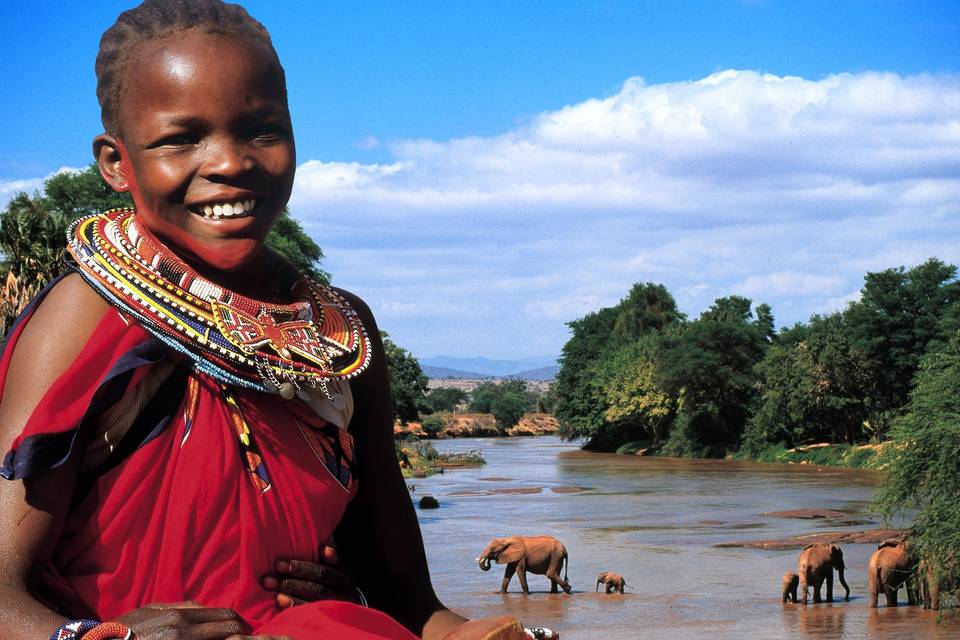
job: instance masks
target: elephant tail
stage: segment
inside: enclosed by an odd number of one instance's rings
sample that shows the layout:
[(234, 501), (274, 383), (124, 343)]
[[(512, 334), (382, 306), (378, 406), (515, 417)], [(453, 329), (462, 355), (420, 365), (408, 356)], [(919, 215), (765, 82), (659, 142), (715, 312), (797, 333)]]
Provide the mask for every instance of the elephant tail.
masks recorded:
[(568, 579), (567, 575), (567, 571), (569, 563), (568, 556), (565, 549), (561, 559), (564, 569), (564, 580), (567, 581)]

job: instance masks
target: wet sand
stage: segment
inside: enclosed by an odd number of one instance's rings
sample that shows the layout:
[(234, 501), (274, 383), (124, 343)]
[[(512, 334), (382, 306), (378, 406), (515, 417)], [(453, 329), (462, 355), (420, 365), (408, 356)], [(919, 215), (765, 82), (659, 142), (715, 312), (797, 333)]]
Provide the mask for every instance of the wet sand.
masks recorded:
[[(489, 465), (418, 480), (414, 499), (428, 492), (440, 500), (439, 510), (418, 511), (435, 587), (446, 604), (471, 616), (511, 613), (530, 626), (548, 626), (561, 632), (563, 640), (663, 638), (960, 638), (960, 619), (937, 624), (937, 614), (914, 607), (870, 610), (867, 601), (866, 564), (877, 542), (843, 542), (851, 601), (804, 606), (779, 603), (780, 579), (786, 569), (795, 570), (799, 547), (729, 547), (730, 542), (756, 543), (793, 540), (814, 535), (847, 536), (881, 526), (864, 511), (880, 478), (876, 472), (811, 467), (806, 465), (767, 465), (725, 461), (700, 461), (585, 453), (553, 437), (450, 440), (434, 442), (441, 451), (481, 450)], [(548, 593), (549, 581), (542, 576), (527, 575), (532, 594), (523, 595), (515, 577), (507, 594), (498, 594), (503, 566), (481, 572), (474, 559), (492, 537), (515, 535), (554, 535), (566, 544), (570, 558), (568, 573), (574, 592), (570, 595)], [(597, 573), (608, 570), (625, 575), (628, 593), (621, 596), (594, 592)], [(777, 513), (795, 509), (831, 511), (828, 518), (795, 518)]]

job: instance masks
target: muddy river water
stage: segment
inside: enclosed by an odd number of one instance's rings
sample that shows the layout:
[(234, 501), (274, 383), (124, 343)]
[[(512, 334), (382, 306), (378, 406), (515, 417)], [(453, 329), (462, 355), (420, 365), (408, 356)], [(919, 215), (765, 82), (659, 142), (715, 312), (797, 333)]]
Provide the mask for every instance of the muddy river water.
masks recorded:
[[(663, 459), (580, 452), (577, 446), (552, 437), (448, 440), (433, 443), (440, 451), (480, 450), (488, 464), (483, 468), (454, 470), (424, 479), (411, 479), (414, 500), (428, 493), (440, 500), (440, 509), (418, 511), (435, 589), (447, 605), (475, 617), (506, 612), (518, 617), (528, 626), (548, 626), (560, 632), (563, 640), (666, 638), (960, 638), (960, 619), (937, 623), (937, 614), (917, 607), (868, 608), (866, 566), (875, 544), (843, 544), (851, 600), (844, 603), (842, 588), (834, 581), (841, 598), (834, 603), (803, 606), (779, 603), (780, 578), (786, 569), (795, 570), (799, 549), (776, 550), (714, 546), (730, 542), (786, 538), (807, 533), (871, 528), (880, 524), (864, 513), (881, 477), (875, 472), (718, 461)], [(524, 595), (515, 576), (506, 595), (499, 594), (502, 566), (482, 573), (474, 559), (492, 537), (544, 534), (556, 536), (568, 547), (571, 595), (549, 593), (548, 579), (528, 574), (531, 595)], [(762, 515), (769, 512), (805, 508), (830, 509), (851, 515), (833, 520), (802, 520)], [(609, 569), (625, 576), (628, 592), (623, 596), (594, 593), (596, 574)]]

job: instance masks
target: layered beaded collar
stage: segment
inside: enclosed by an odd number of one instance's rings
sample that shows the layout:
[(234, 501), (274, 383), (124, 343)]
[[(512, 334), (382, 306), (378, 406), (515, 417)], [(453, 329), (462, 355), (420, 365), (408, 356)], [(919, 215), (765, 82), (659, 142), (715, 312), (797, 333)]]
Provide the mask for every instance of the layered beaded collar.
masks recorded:
[(289, 399), (306, 388), (319, 389), (330, 398), (327, 381), (349, 379), (364, 370), (370, 361), (370, 340), (353, 307), (332, 288), (313, 282), (285, 263), (281, 268), (294, 283), (290, 290), (293, 304), (280, 304), (257, 301), (226, 289), (202, 277), (167, 248), (141, 229), (131, 209), (119, 209), (78, 219), (68, 229), (68, 252), (74, 257), (76, 271), (111, 304), (136, 319), (159, 340), (191, 359), (198, 369), (223, 382), (282, 395)]

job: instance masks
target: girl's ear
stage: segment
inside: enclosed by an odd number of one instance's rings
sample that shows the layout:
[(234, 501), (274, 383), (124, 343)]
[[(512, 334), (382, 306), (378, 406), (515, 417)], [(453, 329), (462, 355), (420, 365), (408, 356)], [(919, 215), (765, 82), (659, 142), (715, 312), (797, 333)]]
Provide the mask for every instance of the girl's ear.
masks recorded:
[(100, 174), (106, 182), (114, 191), (121, 192), (129, 191), (130, 187), (122, 157), (122, 144), (117, 137), (107, 134), (100, 134), (93, 140), (93, 152)]

